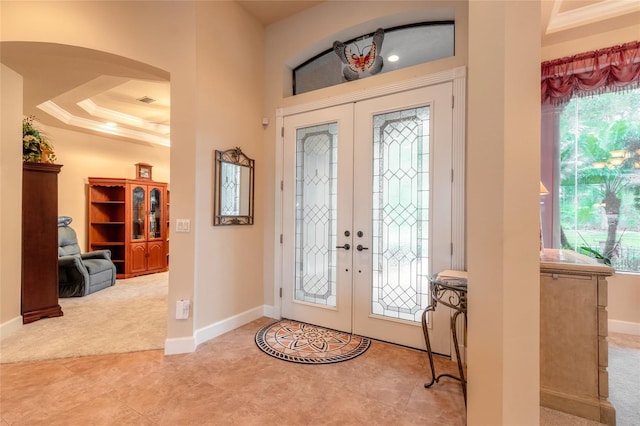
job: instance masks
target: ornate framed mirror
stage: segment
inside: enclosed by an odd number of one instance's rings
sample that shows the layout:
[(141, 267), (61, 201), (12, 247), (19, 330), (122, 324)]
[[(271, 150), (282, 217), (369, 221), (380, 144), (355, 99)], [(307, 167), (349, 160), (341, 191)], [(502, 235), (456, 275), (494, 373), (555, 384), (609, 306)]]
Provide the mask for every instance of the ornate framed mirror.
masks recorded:
[(246, 156), (239, 147), (223, 151), (215, 150), (214, 161), (214, 213), (213, 222), (214, 226), (229, 225), (252, 225), (254, 221), (254, 160)]

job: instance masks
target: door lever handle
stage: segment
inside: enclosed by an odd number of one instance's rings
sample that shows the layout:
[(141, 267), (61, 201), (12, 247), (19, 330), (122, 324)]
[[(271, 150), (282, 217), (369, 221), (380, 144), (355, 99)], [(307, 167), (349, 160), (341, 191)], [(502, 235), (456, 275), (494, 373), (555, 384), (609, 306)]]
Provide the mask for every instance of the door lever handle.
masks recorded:
[(336, 246), (336, 248), (342, 248), (346, 250), (349, 250), (351, 248), (350, 244), (345, 244), (342, 246)]
[(359, 251), (368, 250), (368, 247), (365, 247), (360, 244), (358, 244), (356, 248)]

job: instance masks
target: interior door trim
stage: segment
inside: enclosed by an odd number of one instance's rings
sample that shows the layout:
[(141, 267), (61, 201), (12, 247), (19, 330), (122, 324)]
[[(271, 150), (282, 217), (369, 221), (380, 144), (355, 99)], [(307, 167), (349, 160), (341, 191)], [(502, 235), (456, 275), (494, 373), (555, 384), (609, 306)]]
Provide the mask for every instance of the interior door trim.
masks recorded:
[(452, 269), (466, 270), (465, 247), (465, 169), (466, 111), (466, 67), (457, 67), (451, 69), (390, 84), (327, 98), (308, 103), (276, 109), (275, 174), (274, 188), (276, 188), (275, 199), (273, 250), (274, 255), (273, 290), (274, 304), (271, 312), (264, 311), (274, 317), (279, 318), (281, 314), (281, 300), (283, 248), (280, 238), (283, 234), (282, 213), (283, 192), (279, 189), (283, 180), (283, 160), (284, 136), (282, 131), (285, 116), (359, 101), (399, 92), (443, 83), (448, 81), (452, 82), (453, 96), (452, 102), (453, 116), (452, 143), (452, 221), (454, 225), (452, 232)]

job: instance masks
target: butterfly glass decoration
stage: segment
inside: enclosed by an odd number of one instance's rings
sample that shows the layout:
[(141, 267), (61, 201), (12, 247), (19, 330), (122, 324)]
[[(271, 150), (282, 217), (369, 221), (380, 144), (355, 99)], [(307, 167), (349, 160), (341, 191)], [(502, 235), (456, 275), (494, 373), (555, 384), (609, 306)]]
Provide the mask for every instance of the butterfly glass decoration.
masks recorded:
[[(383, 66), (383, 60), (380, 55), (384, 38), (384, 30), (381, 27), (374, 32), (371, 44), (361, 49), (354, 41), (350, 46), (338, 41), (333, 42), (333, 49), (340, 59), (346, 66), (343, 67), (343, 74), (346, 80), (350, 81), (358, 79), (364, 73), (374, 74), (379, 73)], [(353, 47), (357, 51), (355, 53)]]

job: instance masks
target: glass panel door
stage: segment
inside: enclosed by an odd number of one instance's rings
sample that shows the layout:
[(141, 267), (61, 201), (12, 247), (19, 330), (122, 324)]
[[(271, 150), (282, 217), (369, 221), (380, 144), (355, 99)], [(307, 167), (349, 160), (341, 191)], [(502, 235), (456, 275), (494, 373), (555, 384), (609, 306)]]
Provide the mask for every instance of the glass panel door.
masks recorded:
[[(451, 268), (451, 202), (452, 84), (439, 85), (287, 117), (284, 121), (283, 261), (282, 316), (288, 318), (418, 348), (425, 348), (420, 318), (429, 301), (428, 274)], [(435, 352), (449, 355), (449, 310), (440, 306), (429, 318), (431, 344)]]
[[(438, 271), (451, 268), (451, 139), (452, 135), (451, 84), (442, 84), (405, 93), (391, 95), (357, 103), (355, 107), (355, 131), (357, 135), (354, 156), (358, 161), (354, 162), (354, 228), (356, 232), (354, 258), (354, 333), (413, 347), (425, 348), (421, 325), (421, 316), (429, 301), (429, 275)], [(447, 308), (439, 306), (435, 314), (429, 318), (430, 326), (438, 325), (434, 331), (430, 329), (433, 351), (449, 355), (449, 313)]]
[(132, 240), (143, 240), (146, 238), (145, 233), (146, 232), (145, 215), (146, 211), (145, 192), (144, 188), (138, 186), (133, 189), (132, 194)]
[(285, 118), (285, 160), (284, 185), (286, 189), (283, 195), (284, 261), (282, 312), (283, 317), (344, 331), (351, 331), (351, 267), (352, 259), (350, 250), (352, 190), (352, 141), (353, 133), (351, 104)]
[(161, 208), (161, 190), (158, 188), (153, 188), (149, 193), (149, 239), (154, 239), (161, 238), (162, 209)]

